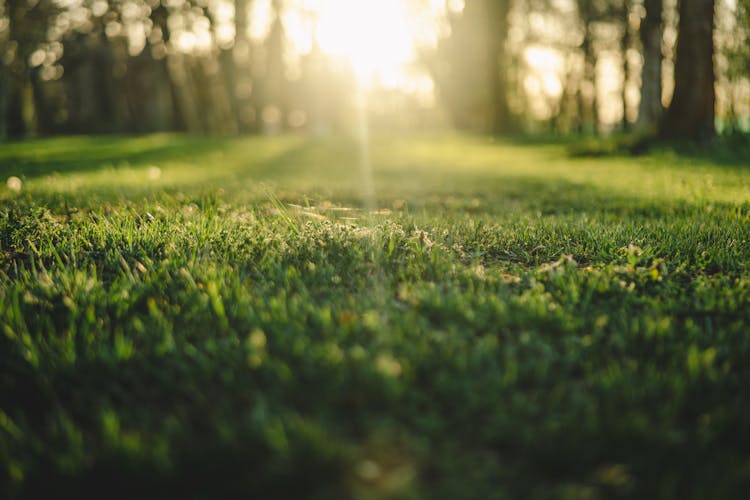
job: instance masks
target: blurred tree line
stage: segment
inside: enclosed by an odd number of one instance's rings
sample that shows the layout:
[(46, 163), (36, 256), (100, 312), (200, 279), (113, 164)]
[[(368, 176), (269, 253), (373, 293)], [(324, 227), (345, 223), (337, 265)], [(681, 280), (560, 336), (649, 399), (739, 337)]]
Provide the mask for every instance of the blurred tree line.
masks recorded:
[[(234, 134), (302, 128), (318, 131), (345, 127), (355, 93), (354, 75), (333, 63), (311, 39), (311, 50), (289, 63), (289, 41), (284, 23), (284, 10), (304, 8), (304, 2), (271, 0), (268, 27), (260, 39), (249, 36), (253, 0), (0, 0), (0, 138), (67, 133), (137, 133), (159, 131)], [(437, 44), (421, 49), (419, 62), (433, 78), (437, 100), (452, 124), (461, 129), (502, 134), (524, 131), (549, 131), (566, 134), (598, 134), (613, 130), (633, 131), (671, 138), (706, 138), (719, 131), (748, 131), (750, 115), (750, 0), (446, 0)], [(392, 92), (379, 95), (403, 112), (421, 113), (421, 104)], [(429, 0), (407, 0), (426, 13)], [(413, 125), (434, 119), (427, 113)], [(314, 18), (314, 11), (300, 13)]]
[[(571, 134), (595, 134), (615, 130), (672, 138), (695, 139), (709, 138), (718, 131), (748, 131), (750, 111), (750, 0), (527, 0), (466, 0), (462, 12), (449, 12), (450, 36), (442, 40), (429, 63), (435, 80), (457, 126), (497, 132), (533, 128)], [(549, 76), (534, 71), (523, 57), (539, 47), (555, 55), (560, 85), (548, 92), (527, 92)]]

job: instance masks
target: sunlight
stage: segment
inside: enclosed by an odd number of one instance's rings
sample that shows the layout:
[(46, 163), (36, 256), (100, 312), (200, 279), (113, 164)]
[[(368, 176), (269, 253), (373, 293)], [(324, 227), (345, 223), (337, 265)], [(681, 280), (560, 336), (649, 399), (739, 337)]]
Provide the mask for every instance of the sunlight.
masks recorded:
[(526, 49), (523, 54), (526, 63), (531, 71), (531, 75), (539, 84), (535, 93), (543, 92), (544, 95), (558, 97), (561, 95), (563, 90), (559, 75), (562, 71), (563, 61), (559, 54), (552, 49), (533, 46)]
[[(309, 53), (313, 48), (313, 41), (317, 44), (317, 48), (328, 57), (351, 68), (359, 84), (367, 89), (380, 88), (401, 89), (411, 93), (421, 93), (424, 89), (425, 69), (415, 70), (414, 62), (417, 58), (417, 47), (434, 47), (445, 28), (445, 0), (423, 0), (419, 2), (400, 0), (287, 0), (284, 4), (282, 20), (291, 58)], [(252, 3), (250, 36), (261, 44), (268, 34), (274, 15), (271, 0), (257, 0)], [(463, 3), (452, 1), (450, 9), (460, 9)]]
[(316, 38), (322, 51), (331, 55), (345, 58), (351, 65), (359, 80), (368, 83), (376, 80), (387, 85), (397, 81), (404, 65), (414, 58), (414, 41), (404, 2), (397, 0), (383, 0), (376, 2), (365, 0), (322, 0), (318, 11), (319, 15), (316, 31)]

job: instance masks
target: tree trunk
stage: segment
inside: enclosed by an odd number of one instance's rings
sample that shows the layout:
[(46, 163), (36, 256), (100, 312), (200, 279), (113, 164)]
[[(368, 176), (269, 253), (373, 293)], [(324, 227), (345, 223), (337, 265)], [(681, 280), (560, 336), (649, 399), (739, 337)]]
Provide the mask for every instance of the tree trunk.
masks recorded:
[(661, 100), (662, 90), (662, 64), (663, 18), (663, 0), (644, 0), (646, 15), (640, 26), (640, 36), (643, 48), (643, 65), (641, 79), (641, 97), (636, 127), (639, 132), (652, 133), (656, 131), (663, 112)]
[(265, 42), (266, 56), (266, 68), (263, 89), (262, 104), (260, 108), (263, 131), (270, 133), (277, 133), (285, 130), (289, 98), (289, 85), (285, 74), (286, 66), (284, 61), (285, 39), (284, 28), (282, 22), (281, 1), (275, 0), (273, 4), (274, 10), (274, 16), (268, 36)]
[(486, 0), (487, 9), (486, 24), (488, 41), (487, 66), (489, 80), (490, 114), (490, 124), (491, 132), (497, 134), (506, 134), (511, 132), (515, 129), (508, 102), (508, 70), (510, 66), (507, 59), (506, 43), (508, 28), (508, 16), (511, 3), (507, 0)]
[(247, 35), (248, 25), (248, 13), (252, 4), (252, 0), (234, 0), (235, 12), (235, 37), (233, 47), (225, 55), (226, 60), (221, 63), (225, 73), (225, 79), (229, 88), (229, 95), (239, 133), (251, 132), (253, 124), (249, 118), (254, 118), (251, 113), (252, 105), (249, 98), (248, 89), (252, 92), (253, 83), (251, 78), (250, 57), (251, 45)]
[(200, 115), (200, 108), (195, 86), (191, 74), (189, 67), (191, 63), (189, 56), (184, 54), (176, 53), (167, 58), (167, 65), (170, 80), (173, 84), (172, 88), (175, 93), (176, 100), (179, 104), (179, 115), (185, 130), (190, 133), (202, 133), (204, 121)]
[(3, 141), (8, 138), (9, 128), (9, 116), (8, 118), (10, 95), (10, 79), (8, 76), (8, 68), (4, 64), (0, 63), (0, 141)]
[(23, 99), (23, 91), (16, 78), (10, 79), (11, 83), (8, 98), (7, 123), (7, 136), (11, 138), (20, 138), (27, 134), (27, 125), (24, 118)]
[(232, 49), (224, 49), (218, 48), (218, 59), (221, 75), (221, 83), (224, 89), (223, 100), (227, 108), (227, 120), (224, 124), (230, 133), (235, 134), (241, 131), (241, 108), (237, 94), (237, 70)]
[(714, 15), (714, 0), (682, 0), (679, 9), (680, 14), (675, 65), (675, 87), (674, 96), (660, 128), (661, 137), (675, 139), (706, 139), (715, 135), (715, 98), (713, 56), (714, 48), (713, 37)]
[(627, 132), (630, 128), (630, 124), (628, 120), (628, 103), (627, 94), (628, 84), (630, 80), (630, 66), (628, 60), (628, 51), (631, 45), (630, 16), (630, 4), (629, 0), (623, 0), (621, 16), (621, 20), (623, 29), (622, 35), (620, 41), (620, 48), (621, 52), (623, 76), (621, 94), (622, 108), (623, 108), (621, 124), (623, 131)]
[(30, 82), (32, 93), (33, 106), (35, 111), (36, 123), (36, 132), (41, 135), (49, 134), (54, 131), (54, 111), (48, 103), (47, 95), (45, 95), (44, 83), (40, 74), (40, 68), (36, 67), (31, 70)]
[(157, 73), (161, 75), (164, 94), (169, 94), (168, 112), (170, 116), (170, 130), (183, 131), (187, 129), (180, 98), (180, 91), (173, 75), (174, 71), (170, 71), (170, 55), (167, 48), (171, 38), (171, 32), (168, 25), (169, 10), (162, 4), (160, 4), (151, 11), (151, 19), (155, 27), (159, 28), (161, 32), (161, 42), (152, 45), (150, 49)]
[(7, 16), (7, 40), (15, 42), (16, 46), (15, 54), (8, 63), (3, 64), (6, 88), (4, 92), (7, 106), (4, 118), (6, 122), (4, 128), (7, 136), (15, 138), (22, 137), (33, 131), (33, 108), (29, 110), (29, 105), (33, 106), (33, 102), (29, 99), (26, 89), (29, 82), (30, 69), (28, 65), (28, 59), (32, 52), (35, 39), (35, 34), (27, 19), (33, 18), (33, 9), (39, 4), (33, 5), (19, 1), (10, 1), (4, 6)]
[(599, 115), (597, 92), (598, 92), (598, 82), (596, 69), (597, 63), (597, 54), (594, 46), (592, 25), (593, 23), (592, 18), (586, 16), (584, 19), (584, 35), (581, 46), (583, 53), (584, 60), (582, 77), (579, 83), (578, 94), (579, 110), (581, 118), (580, 120), (579, 133), (596, 135), (598, 133), (600, 120)]

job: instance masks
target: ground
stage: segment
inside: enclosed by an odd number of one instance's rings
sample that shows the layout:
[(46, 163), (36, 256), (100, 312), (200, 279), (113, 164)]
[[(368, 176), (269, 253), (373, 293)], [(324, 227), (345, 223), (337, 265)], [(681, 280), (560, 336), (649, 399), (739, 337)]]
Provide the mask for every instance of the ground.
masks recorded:
[(133, 138), (58, 138), (0, 145), (0, 215), (0, 494), (7, 498), (90, 496), (149, 498), (177, 497), (513, 499), (520, 498), (727, 498), (745, 495), (750, 481), (750, 164), (660, 151), (645, 157), (572, 158), (563, 145), (517, 144), (463, 136), (375, 138), (368, 146), (373, 179), (362, 169), (365, 150), (352, 139), (286, 137), (233, 140), (159, 135)]

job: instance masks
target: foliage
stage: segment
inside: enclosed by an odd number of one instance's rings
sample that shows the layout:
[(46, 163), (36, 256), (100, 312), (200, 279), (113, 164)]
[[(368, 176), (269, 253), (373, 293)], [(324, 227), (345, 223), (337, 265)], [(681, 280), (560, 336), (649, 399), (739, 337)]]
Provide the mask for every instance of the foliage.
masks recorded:
[(159, 135), (132, 139), (62, 138), (6, 145), (0, 151), (0, 172), (20, 178), (0, 193), (0, 476), (4, 498), (87, 496), (126, 497), (449, 498), (731, 498), (747, 492), (750, 399), (743, 389), (750, 381), (750, 186), (747, 165), (723, 165), (664, 151), (640, 158), (569, 159), (561, 146), (517, 146), (474, 138), (376, 139), (372, 145), (377, 210), (363, 210), (357, 146), (346, 140), (306, 140), (294, 137), (224, 141)]

